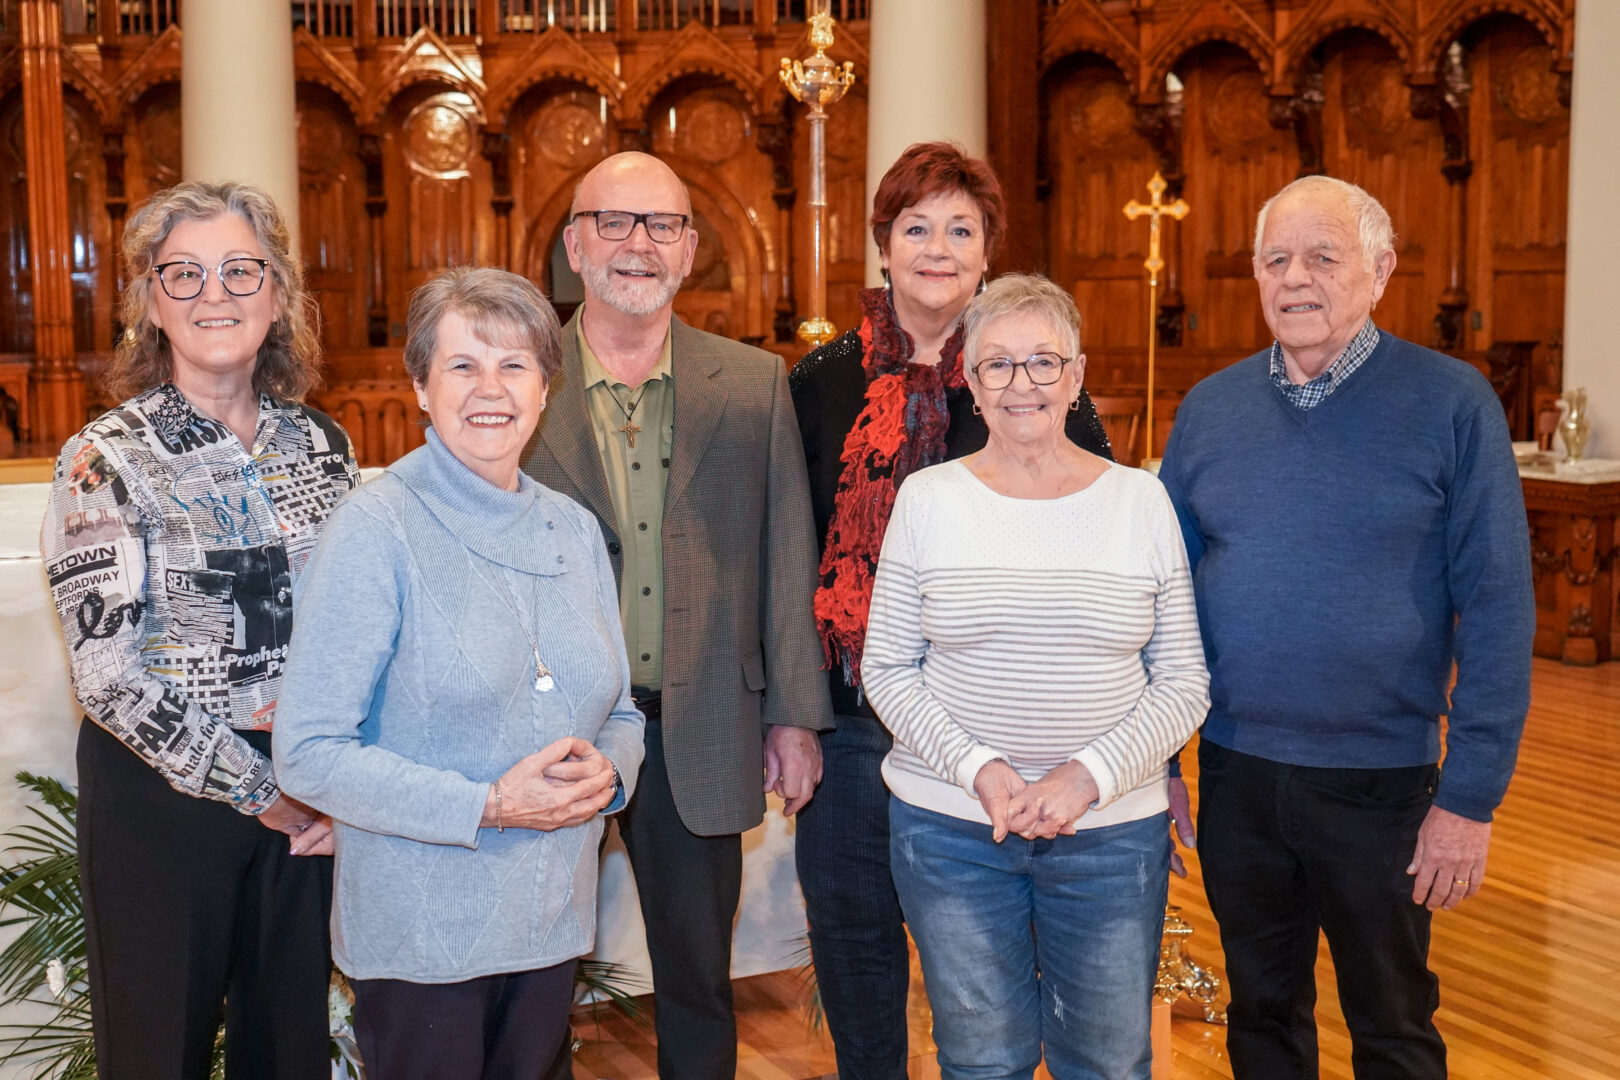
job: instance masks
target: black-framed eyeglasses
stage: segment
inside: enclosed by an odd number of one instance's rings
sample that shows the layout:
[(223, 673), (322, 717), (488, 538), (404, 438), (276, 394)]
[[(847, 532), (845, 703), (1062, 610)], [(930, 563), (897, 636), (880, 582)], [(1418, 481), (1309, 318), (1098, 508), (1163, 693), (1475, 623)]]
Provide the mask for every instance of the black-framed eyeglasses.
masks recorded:
[(1019, 368), (1024, 369), (1031, 383), (1038, 385), (1049, 385), (1060, 381), (1065, 366), (1073, 360), (1054, 353), (1036, 353), (1021, 361), (1015, 361), (1010, 357), (1000, 356), (987, 358), (979, 362), (972, 368), (984, 389), (997, 390), (1010, 386)]
[[(193, 300), (202, 293), (210, 270), (203, 265), (192, 261), (179, 260), (153, 266), (152, 272), (157, 275), (164, 291), (172, 300)], [(261, 289), (265, 279), (268, 259), (237, 257), (222, 261), (214, 271), (226, 291), (233, 296), (244, 297), (254, 295)]]
[(578, 211), (573, 217), (594, 217), (597, 234), (602, 240), (619, 241), (629, 238), (638, 224), (644, 225), (647, 234), (655, 243), (672, 244), (680, 241), (690, 220), (687, 215), (668, 213), (640, 213), (612, 210)]

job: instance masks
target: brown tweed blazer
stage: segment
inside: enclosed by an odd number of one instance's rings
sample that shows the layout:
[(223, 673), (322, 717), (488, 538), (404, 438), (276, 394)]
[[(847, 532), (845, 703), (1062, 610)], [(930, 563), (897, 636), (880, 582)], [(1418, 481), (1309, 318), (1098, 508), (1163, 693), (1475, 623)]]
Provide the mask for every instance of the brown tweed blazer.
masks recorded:
[[(833, 727), (822, 649), (811, 612), (819, 565), (802, 448), (783, 363), (772, 354), (692, 328), (673, 319), (672, 362), (675, 393), (672, 455), (667, 480), (663, 526), (664, 614), (662, 718), (666, 762), (676, 804), (685, 827), (699, 836), (747, 831), (762, 820), (765, 804), (762, 788), (763, 725), (788, 725), (820, 730)], [(622, 575), (622, 559), (611, 500), (583, 391), (576, 316), (563, 329), (563, 368), (552, 384), (540, 428), (526, 455), (523, 468), (535, 479), (589, 507), (600, 521), (617, 577)]]

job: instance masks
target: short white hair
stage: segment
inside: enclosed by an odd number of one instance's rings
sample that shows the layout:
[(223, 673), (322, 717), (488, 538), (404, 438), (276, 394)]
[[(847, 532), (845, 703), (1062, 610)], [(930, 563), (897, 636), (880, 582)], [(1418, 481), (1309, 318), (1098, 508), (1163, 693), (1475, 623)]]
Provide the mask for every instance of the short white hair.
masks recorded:
[(968, 305), (963, 317), (965, 366), (970, 367), (978, 360), (976, 352), (979, 337), (986, 326), (1001, 318), (1014, 315), (1036, 315), (1045, 318), (1059, 340), (1058, 344), (1071, 359), (1080, 353), (1081, 317), (1072, 295), (1065, 289), (1040, 274), (1009, 273), (988, 284)]
[(1394, 250), (1395, 234), (1390, 216), (1378, 200), (1361, 187), (1340, 179), (1324, 175), (1310, 175), (1294, 180), (1266, 201), (1258, 213), (1254, 237), (1254, 259), (1260, 260), (1264, 232), (1269, 213), (1275, 203), (1291, 193), (1332, 193), (1340, 196), (1356, 222), (1364, 267), (1370, 271), (1384, 254)]

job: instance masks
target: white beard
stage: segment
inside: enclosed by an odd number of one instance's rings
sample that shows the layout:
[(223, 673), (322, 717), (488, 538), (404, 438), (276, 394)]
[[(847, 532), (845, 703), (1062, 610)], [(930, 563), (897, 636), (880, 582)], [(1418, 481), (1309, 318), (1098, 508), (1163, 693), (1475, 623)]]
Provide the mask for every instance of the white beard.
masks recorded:
[[(581, 275), (588, 295), (595, 297), (624, 314), (635, 316), (649, 316), (672, 302), (681, 285), (681, 278), (656, 256), (645, 259), (626, 253), (604, 264), (596, 264), (582, 249), (580, 253)], [(650, 271), (654, 277), (638, 279), (621, 276), (620, 270)]]

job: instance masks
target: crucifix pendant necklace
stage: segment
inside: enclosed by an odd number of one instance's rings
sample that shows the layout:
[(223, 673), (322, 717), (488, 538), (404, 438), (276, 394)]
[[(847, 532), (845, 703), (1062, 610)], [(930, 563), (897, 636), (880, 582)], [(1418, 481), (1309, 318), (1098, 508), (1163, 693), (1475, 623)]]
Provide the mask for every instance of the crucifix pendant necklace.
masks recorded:
[(636, 448), (636, 435), (644, 429), (632, 422), (634, 415), (645, 396), (648, 383), (644, 383), (640, 392), (627, 408), (615, 393), (610, 395), (625, 417), (626, 423), (616, 430), (626, 434), (630, 450)]

